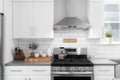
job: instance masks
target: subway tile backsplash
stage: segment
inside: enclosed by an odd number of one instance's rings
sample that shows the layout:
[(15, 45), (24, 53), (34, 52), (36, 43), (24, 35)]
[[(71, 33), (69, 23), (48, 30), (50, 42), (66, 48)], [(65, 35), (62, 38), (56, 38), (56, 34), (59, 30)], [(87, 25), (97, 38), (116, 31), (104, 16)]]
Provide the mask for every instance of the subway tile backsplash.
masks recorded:
[[(120, 46), (118, 45), (101, 45), (99, 44), (99, 40), (93, 39), (87, 39), (87, 31), (83, 30), (58, 30), (60, 31), (55, 31), (55, 36), (53, 40), (43, 39), (45, 40), (35, 39), (34, 40), (24, 39), (14, 40), (14, 45), (17, 46), (18, 46), (23, 49), (24, 52), (26, 56), (27, 56), (31, 55), (29, 53), (32, 51), (28, 48), (29, 44), (29, 43), (34, 42), (38, 43), (39, 45), (39, 46), (35, 52), (40, 53), (41, 51), (41, 50), (48, 53), (48, 52), (51, 53), (52, 53), (52, 52), (55, 46), (56, 47), (74, 47), (78, 48), (87, 47), (88, 49), (88, 54), (90, 55), (94, 55), (96, 59), (97, 58), (120, 58), (120, 54), (119, 52)], [(63, 39), (66, 38), (76, 38), (77, 40), (77, 42), (75, 43), (63, 43)]]

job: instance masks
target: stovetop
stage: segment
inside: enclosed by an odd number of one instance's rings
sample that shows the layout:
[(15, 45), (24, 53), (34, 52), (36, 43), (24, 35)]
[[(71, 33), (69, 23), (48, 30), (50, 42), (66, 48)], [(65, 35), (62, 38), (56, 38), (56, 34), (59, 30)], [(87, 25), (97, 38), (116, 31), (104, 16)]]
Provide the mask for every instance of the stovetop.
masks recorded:
[(70, 56), (66, 56), (65, 59), (61, 60), (57, 59), (53, 59), (53, 61), (51, 65), (52, 66), (93, 66), (93, 64), (89, 59), (88, 61), (87, 56), (83, 55), (77, 56), (79, 55), (72, 55)]

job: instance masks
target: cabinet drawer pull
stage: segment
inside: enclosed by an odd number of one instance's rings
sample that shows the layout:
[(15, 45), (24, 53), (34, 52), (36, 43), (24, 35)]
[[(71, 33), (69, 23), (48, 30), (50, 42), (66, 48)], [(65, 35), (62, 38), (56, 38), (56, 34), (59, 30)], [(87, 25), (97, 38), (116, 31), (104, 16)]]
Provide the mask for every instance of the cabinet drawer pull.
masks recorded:
[(32, 70), (35, 72), (44, 72), (46, 70)]
[(11, 72), (22, 72), (22, 70), (11, 70)]
[(111, 70), (98, 70), (100, 71), (104, 71), (109, 72)]

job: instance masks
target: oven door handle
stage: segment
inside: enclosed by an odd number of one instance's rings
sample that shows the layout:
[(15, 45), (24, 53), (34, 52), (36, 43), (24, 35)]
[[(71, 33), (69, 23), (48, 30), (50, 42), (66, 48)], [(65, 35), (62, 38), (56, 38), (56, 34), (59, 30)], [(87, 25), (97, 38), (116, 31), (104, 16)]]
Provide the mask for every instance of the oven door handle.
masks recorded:
[(53, 76), (55, 73), (55, 75), (58, 74), (56, 75), (60, 74), (58, 75), (69, 74), (80, 74), (85, 75), (83, 74), (89, 75), (94, 73), (92, 72), (52, 72)]

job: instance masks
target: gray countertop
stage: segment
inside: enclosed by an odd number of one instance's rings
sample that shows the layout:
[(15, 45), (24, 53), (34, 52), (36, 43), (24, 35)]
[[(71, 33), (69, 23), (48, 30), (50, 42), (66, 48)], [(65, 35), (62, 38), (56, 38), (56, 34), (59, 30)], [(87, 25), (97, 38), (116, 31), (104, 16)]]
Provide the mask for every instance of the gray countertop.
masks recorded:
[(92, 61), (94, 65), (117, 65), (117, 63), (108, 59), (94, 59), (90, 60)]
[(115, 59), (113, 59), (110, 61), (117, 62), (115, 63), (120, 64), (120, 58), (119, 60)]
[(9, 66), (46, 66), (51, 65), (51, 62), (30, 62), (18, 61), (12, 61), (4, 65)]
[[(44, 65), (48, 66), (46, 65), (51, 65), (51, 62), (31, 62), (17, 61), (12, 61), (4, 65), (9, 66), (46, 66)], [(90, 60), (92, 61), (94, 65), (115, 65), (119, 63), (112, 61), (108, 59), (94, 59)], [(120, 59), (118, 62), (120, 63)]]

